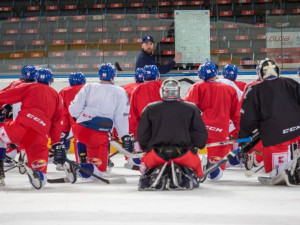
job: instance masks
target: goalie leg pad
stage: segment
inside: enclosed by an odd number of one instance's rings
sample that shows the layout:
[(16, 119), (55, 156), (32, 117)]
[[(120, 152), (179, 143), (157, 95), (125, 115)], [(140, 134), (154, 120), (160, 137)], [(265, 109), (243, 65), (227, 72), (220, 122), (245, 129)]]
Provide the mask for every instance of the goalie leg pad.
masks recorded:
[(172, 162), (171, 163), (171, 170), (169, 174), (169, 176), (167, 180), (166, 189), (173, 190), (191, 190), (194, 188), (198, 188), (199, 186), (199, 181), (196, 176), (195, 172), (192, 169), (185, 167), (180, 166)]
[(167, 163), (163, 164), (165, 165), (155, 168), (151, 168), (147, 170), (146, 171), (140, 178), (139, 183), (138, 189), (141, 191), (145, 191), (162, 190), (165, 188), (167, 176), (168, 176), (168, 172)]

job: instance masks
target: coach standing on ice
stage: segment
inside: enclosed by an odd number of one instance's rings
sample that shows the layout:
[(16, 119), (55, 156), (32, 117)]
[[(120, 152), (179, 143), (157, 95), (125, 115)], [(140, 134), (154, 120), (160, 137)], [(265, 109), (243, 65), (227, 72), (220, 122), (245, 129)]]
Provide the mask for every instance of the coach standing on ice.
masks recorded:
[(167, 73), (174, 68), (174, 67), (180, 60), (182, 56), (182, 54), (181, 52), (176, 54), (174, 59), (169, 62), (169, 63), (165, 65), (160, 65), (157, 61), (156, 63), (155, 59), (153, 55), (154, 51), (154, 40), (152, 36), (146, 36), (144, 37), (143, 37), (141, 45), (142, 50), (137, 59), (136, 64), (135, 70), (138, 68), (144, 68), (144, 66), (149, 65), (155, 65), (159, 70), (160, 74), (164, 74)]

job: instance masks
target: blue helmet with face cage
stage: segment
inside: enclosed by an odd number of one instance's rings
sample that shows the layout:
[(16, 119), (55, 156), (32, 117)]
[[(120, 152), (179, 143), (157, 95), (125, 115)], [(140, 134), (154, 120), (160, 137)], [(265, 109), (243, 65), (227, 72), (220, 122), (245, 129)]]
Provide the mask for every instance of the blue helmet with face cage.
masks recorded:
[(116, 75), (116, 69), (114, 65), (110, 63), (103, 63), (100, 67), (98, 73), (99, 71), (99, 76), (100, 80), (106, 81), (110, 81), (111, 81), (111, 83)]
[(38, 83), (42, 83), (48, 85), (52, 83), (53, 82), (53, 78), (54, 78), (53, 74), (51, 70), (47, 68), (43, 68), (39, 69), (36, 73), (36, 79)]
[(21, 79), (25, 80), (26, 81), (35, 81), (36, 79), (36, 73), (39, 68), (33, 65), (26, 65), (22, 68), (21, 73)]
[(206, 81), (211, 78), (217, 76), (218, 72), (217, 66), (212, 62), (210, 61), (208, 61), (203, 64), (199, 66), (198, 73), (199, 78), (205, 81)]
[(232, 81), (235, 81), (237, 77), (238, 71), (237, 66), (232, 64), (227, 64), (223, 69), (222, 73), (223, 77)]
[(86, 81), (85, 75), (81, 72), (74, 72), (70, 74), (69, 77), (69, 82), (70, 86), (80, 85), (85, 83)]
[(154, 80), (159, 80), (160, 74), (158, 69), (157, 66), (153, 65), (146, 65), (144, 68), (145, 72), (146, 70), (145, 80), (149, 81)]

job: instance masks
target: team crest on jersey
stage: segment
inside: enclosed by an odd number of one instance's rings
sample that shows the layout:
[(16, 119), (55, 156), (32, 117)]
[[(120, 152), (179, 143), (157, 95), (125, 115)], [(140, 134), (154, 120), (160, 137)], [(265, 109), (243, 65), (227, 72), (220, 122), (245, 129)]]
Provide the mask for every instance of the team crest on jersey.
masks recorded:
[(90, 158), (88, 161), (96, 166), (98, 166), (102, 165), (102, 163), (101, 159), (97, 158)]
[(40, 171), (46, 170), (47, 166), (47, 161), (43, 159), (39, 159), (34, 161), (33, 161), (31, 165), (32, 169), (37, 170), (42, 170)]

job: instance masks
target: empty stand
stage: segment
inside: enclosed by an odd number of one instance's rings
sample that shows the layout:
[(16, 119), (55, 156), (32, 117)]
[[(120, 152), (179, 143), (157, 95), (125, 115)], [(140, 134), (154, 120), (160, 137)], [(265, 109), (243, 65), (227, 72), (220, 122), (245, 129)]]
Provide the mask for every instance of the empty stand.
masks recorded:
[[(210, 36), (211, 57), (213, 61), (222, 66), (228, 63), (233, 63), (245, 69), (252, 68), (255, 63), (268, 55), (266, 40), (267, 32), (300, 32), (299, 16), (300, 12), (299, 1), (294, 0), (284, 1), (260, 0), (251, 1), (247, 0), (190, 1), (172, 0), (50, 0), (11, 0), (9, 1), (0, 1), (0, 52), (6, 54), (8, 58), (0, 61), (0, 71), (14, 72), (19, 70), (21, 65), (30, 61), (36, 64), (50, 66), (55, 71), (67, 72), (71, 70), (86, 71), (96, 71), (102, 62), (113, 62), (118, 61), (124, 70), (131, 71), (135, 68), (135, 62), (140, 50), (141, 38), (146, 35), (153, 36), (156, 46), (155, 56), (162, 63), (166, 63), (175, 56), (174, 10), (210, 10), (210, 19), (211, 23)], [(188, 68), (197, 69), (197, 65), (188, 65)], [(178, 65), (179, 69), (183, 69), (182, 65)]]

